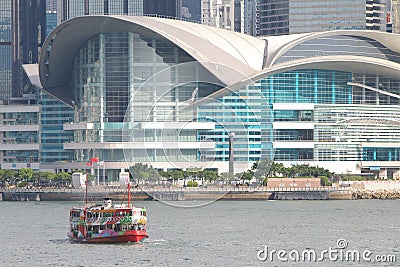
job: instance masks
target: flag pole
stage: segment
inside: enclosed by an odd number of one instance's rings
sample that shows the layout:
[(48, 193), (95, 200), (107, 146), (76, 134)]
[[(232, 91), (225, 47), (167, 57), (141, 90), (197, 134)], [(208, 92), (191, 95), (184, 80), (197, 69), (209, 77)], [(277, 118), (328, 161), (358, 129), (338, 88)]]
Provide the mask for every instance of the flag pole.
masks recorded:
[(89, 175), (85, 174), (86, 177), (85, 182), (85, 200), (87, 206), (88, 203), (88, 192), (87, 194), (88, 188), (88, 176)]
[(128, 179), (128, 186), (127, 184), (128, 190), (128, 208), (130, 208), (130, 196), (131, 198), (130, 193), (130, 179)]

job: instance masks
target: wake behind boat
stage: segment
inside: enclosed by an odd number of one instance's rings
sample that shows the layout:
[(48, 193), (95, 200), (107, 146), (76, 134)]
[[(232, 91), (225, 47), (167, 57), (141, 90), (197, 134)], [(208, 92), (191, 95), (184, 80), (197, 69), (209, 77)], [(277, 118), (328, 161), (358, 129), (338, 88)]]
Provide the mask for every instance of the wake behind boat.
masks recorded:
[(111, 199), (107, 198), (103, 200), (103, 203), (98, 205), (94, 204), (89, 205), (87, 202), (87, 185), (86, 188), (86, 205), (82, 207), (71, 207), (69, 216), (70, 228), (67, 236), (74, 241), (88, 243), (113, 243), (136, 242), (142, 241), (148, 237), (146, 230), (147, 217), (145, 208), (134, 207), (130, 202), (130, 185), (128, 179), (128, 204), (113, 204)]

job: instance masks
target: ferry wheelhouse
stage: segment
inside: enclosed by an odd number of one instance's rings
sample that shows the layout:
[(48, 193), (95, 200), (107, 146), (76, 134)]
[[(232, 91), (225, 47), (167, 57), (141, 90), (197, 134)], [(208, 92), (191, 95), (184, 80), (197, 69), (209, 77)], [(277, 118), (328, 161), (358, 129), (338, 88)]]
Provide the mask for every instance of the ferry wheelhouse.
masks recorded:
[(69, 220), (70, 222), (70, 229), (68, 233), (68, 237), (77, 242), (96, 243), (111, 243), (134, 242), (139, 242), (147, 238), (146, 227), (147, 217), (145, 208), (140, 208), (125, 204), (113, 204), (111, 199), (104, 199), (102, 205), (89, 205), (87, 204), (83, 207), (71, 207)]

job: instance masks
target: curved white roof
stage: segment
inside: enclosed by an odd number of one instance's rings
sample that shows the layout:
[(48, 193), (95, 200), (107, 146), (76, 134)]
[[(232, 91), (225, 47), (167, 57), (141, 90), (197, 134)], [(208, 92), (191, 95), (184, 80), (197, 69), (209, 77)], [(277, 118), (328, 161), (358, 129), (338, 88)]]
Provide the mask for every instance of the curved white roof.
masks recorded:
[[(150, 17), (114, 16), (114, 17), (132, 22), (144, 26), (161, 34), (168, 39), (179, 45), (192, 55), (194, 54), (198, 56), (197, 61), (209, 61), (223, 62), (218, 59), (222, 59), (221, 51), (240, 61), (249, 67), (255, 70), (261, 70), (263, 66), (263, 60), (265, 45), (265, 41), (251, 36), (210, 26), (178, 20)], [(229, 61), (229, 58), (224, 59)]]
[(131, 32), (152, 34), (170, 41), (180, 47), (201, 64), (223, 84), (228, 86), (237, 82), (262, 70), (264, 57), (265, 41), (254, 37), (213, 27), (184, 21), (152, 17), (128, 16), (82, 16), (66, 21), (53, 30), (44, 43), (39, 64), (40, 81), (46, 90), (63, 100), (72, 99), (72, 92), (67, 90), (71, 77), (73, 62), (75, 55), (82, 45), (95, 34), (102, 32)]
[(283, 36), (277, 36), (258, 38), (218, 28), (177, 20), (152, 17), (126, 16), (84, 16), (71, 19), (58, 26), (49, 36), (44, 43), (39, 64), (40, 83), (51, 94), (70, 104), (73, 96), (69, 86), (74, 58), (82, 45), (93, 36), (102, 32), (133, 32), (141, 34), (153, 35), (172, 42), (185, 51), (203, 66), (221, 82), (220, 84), (231, 88), (246, 85), (258, 79), (266, 77), (275, 73), (301, 68), (321, 68), (354, 72), (368, 74), (377, 74), (398, 79), (400, 75), (400, 64), (389, 60), (361, 56), (341, 55), (304, 58), (282, 63), (276, 64), (277, 60), (288, 51), (297, 45), (312, 39), (329, 36), (349, 36), (369, 38), (378, 42), (387, 48), (400, 54), (400, 35), (374, 31), (339, 30), (335, 31), (308, 33)]
[(363, 37), (371, 39), (376, 41), (380, 43), (384, 46), (395, 52), (400, 53), (400, 35), (398, 34), (388, 33), (379, 31), (365, 30), (335, 30), (333, 31), (317, 32), (298, 34), (287, 35), (279, 36), (263, 37), (262, 39), (266, 41), (268, 45), (268, 52), (266, 56), (266, 62), (264, 68), (270, 67), (283, 55), (292, 48), (296, 46), (309, 40), (330, 36), (344, 36)]

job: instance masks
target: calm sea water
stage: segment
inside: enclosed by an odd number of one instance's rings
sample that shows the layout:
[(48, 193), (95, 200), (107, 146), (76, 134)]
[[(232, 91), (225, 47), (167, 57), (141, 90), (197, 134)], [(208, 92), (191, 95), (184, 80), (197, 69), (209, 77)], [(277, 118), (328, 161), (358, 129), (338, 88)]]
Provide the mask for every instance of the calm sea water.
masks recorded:
[[(363, 200), (365, 201), (220, 201), (198, 208), (182, 208), (174, 207), (158, 202), (139, 202), (135, 206), (145, 206), (148, 211), (148, 233), (150, 238), (140, 244), (104, 245), (77, 244), (69, 242), (66, 237), (69, 207), (78, 203), (64, 202), (0, 202), (0, 266), (206, 266), (285, 266), (289, 265), (318, 266), (400, 266), (400, 201)], [(336, 246), (336, 241), (340, 238), (346, 239), (349, 249), (369, 250), (376, 254), (397, 254), (397, 263), (386, 264), (368, 263), (328, 262), (307, 264), (261, 261), (256, 254), (266, 246), (271, 249), (299, 250), (312, 249), (321, 250)]]

